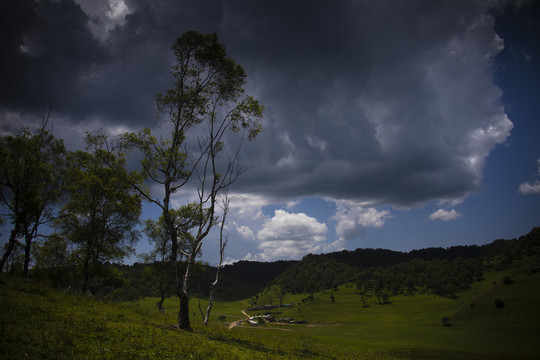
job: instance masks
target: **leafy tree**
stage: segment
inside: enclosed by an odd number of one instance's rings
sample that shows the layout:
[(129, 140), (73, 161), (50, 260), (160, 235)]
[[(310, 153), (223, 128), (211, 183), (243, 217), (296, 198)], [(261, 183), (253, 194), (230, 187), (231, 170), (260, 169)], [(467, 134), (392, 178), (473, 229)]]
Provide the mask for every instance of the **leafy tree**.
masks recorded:
[[(171, 245), (170, 262), (180, 300), (178, 320), (178, 328), (191, 330), (189, 315), (189, 281), (192, 269), (204, 240), (219, 219), (216, 202), (220, 193), (234, 183), (243, 170), (239, 165), (239, 146), (233, 151), (225, 151), (231, 148), (231, 144), (225, 142), (228, 133), (244, 130), (252, 141), (262, 129), (261, 124), (263, 108), (256, 99), (245, 94), (246, 74), (242, 67), (226, 54), (225, 47), (219, 42), (216, 34), (205, 34), (189, 31), (178, 38), (172, 47), (176, 60), (170, 71), (176, 83), (168, 90), (157, 96), (157, 108), (162, 128), (157, 131), (160, 135), (169, 132), (170, 136), (156, 135), (146, 128), (137, 133), (126, 133), (121, 135), (116, 144), (105, 136), (94, 136), (94, 145), (120, 151), (137, 150), (142, 154), (140, 174), (150, 183), (162, 187), (159, 195), (152, 194), (145, 188), (136, 184), (132, 184), (146, 199), (160, 207)], [(172, 198), (181, 189), (190, 189), (196, 200), (179, 206), (173, 206)], [(186, 262), (183, 274), (179, 273), (176, 263), (183, 256)]]
[(35, 265), (32, 272), (39, 277), (44, 277), (44, 280), (49, 282), (56, 287), (63, 285), (67, 285), (71, 279), (72, 262), (71, 253), (67, 239), (56, 234), (52, 234), (51, 236), (48, 236), (46, 240), (34, 248)]
[[(61, 210), (61, 216), (57, 224), (60, 231), (74, 246), (77, 259), (82, 269), (82, 292), (89, 290), (93, 293), (100, 287), (112, 281), (117, 282), (118, 276), (112, 276), (104, 265), (107, 262), (120, 260), (133, 251), (133, 246), (138, 238), (138, 233), (134, 228), (138, 221), (141, 211), (141, 200), (139, 195), (134, 193), (130, 185), (123, 178), (129, 178), (134, 182), (138, 182), (137, 174), (127, 172), (124, 167), (124, 159), (108, 154), (101, 150), (96, 150), (94, 154), (81, 151), (68, 154), (69, 167), (66, 178), (69, 199)], [(115, 172), (102, 162), (105, 157), (109, 163), (115, 163)], [(117, 171), (121, 172), (122, 176), (117, 175)]]
[(17, 243), (19, 239), (24, 239), (24, 256), (23, 275), (27, 278), (33, 241), (40, 235), (39, 226), (49, 223), (55, 218), (58, 202), (63, 192), (62, 188), (65, 166), (65, 159), (66, 151), (62, 140), (56, 139), (51, 132), (45, 129), (48, 118), (48, 114), (44, 119), (44, 123), (41, 129), (35, 133), (26, 128), (21, 129), (17, 136), (7, 136), (0, 138), (0, 201), (7, 210), (7, 217), (12, 225), (11, 232), (3, 256), (0, 260), (0, 271), (2, 271), (7, 260)]

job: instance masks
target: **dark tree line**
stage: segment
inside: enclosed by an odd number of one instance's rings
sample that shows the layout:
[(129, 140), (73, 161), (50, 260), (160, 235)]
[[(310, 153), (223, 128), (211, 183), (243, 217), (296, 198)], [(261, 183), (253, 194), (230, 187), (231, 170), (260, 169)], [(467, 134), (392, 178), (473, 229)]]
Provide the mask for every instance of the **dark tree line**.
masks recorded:
[(356, 287), (360, 294), (367, 292), (382, 293), (390, 295), (411, 295), (417, 293), (429, 293), (440, 296), (453, 298), (463, 291), (468, 290), (473, 282), (482, 278), (483, 271), (481, 258), (470, 259), (457, 258), (451, 261), (445, 260), (426, 260), (416, 259), (406, 263), (401, 263), (387, 267), (370, 268), (360, 271), (356, 278)]
[(314, 255), (307, 255), (299, 262), (289, 268), (277, 277), (274, 281), (283, 291), (290, 293), (312, 293), (332, 288), (351, 281), (357, 275), (357, 270), (353, 267), (329, 257)]
[[(528, 234), (513, 240), (498, 240), (490, 244), (478, 247), (480, 256), (467, 258), (457, 257), (449, 260), (442, 255), (446, 249), (431, 249), (414, 251), (407, 254), (436, 254), (432, 260), (419, 258), (390, 265), (376, 266), (379, 259), (385, 263), (390, 260), (384, 257), (390, 250), (364, 249), (346, 252), (352, 262), (351, 253), (362, 254), (362, 260), (371, 265), (367, 268), (353, 267), (347, 263), (336, 260), (342, 252), (319, 255), (308, 255), (301, 261), (278, 261), (271, 263), (243, 261), (224, 266), (221, 272), (222, 286), (216, 293), (216, 297), (228, 299), (244, 299), (252, 297), (259, 293), (272, 293), (272, 289), (279, 288), (282, 293), (311, 293), (334, 288), (339, 285), (348, 284), (355, 286), (362, 299), (374, 296), (382, 303), (399, 294), (427, 293), (445, 297), (456, 297), (462, 290), (467, 290), (473, 282), (481, 279), (483, 271), (500, 270), (512, 266), (512, 263), (526, 256), (535, 256), (540, 258), (540, 232), (538, 227)], [(107, 280), (109, 284), (99, 289), (97, 295), (113, 300), (131, 300), (149, 296), (160, 297), (164, 290), (167, 296), (175, 295), (175, 290), (171, 280), (162, 282), (158, 276), (170, 277), (170, 273), (162, 272), (170, 265), (167, 260), (162, 262), (153, 260), (145, 263), (137, 263), (131, 266), (123, 265), (110, 265), (113, 270)], [(189, 285), (194, 291), (196, 295), (205, 297), (209, 295), (209, 285), (214, 278), (216, 268), (196, 262)], [(451, 248), (454, 253), (464, 253)], [(54, 247), (48, 253), (55, 254)], [(179, 263), (180, 271), (185, 266)], [(540, 271), (539, 266), (532, 271)], [(64, 272), (72, 277), (73, 273)], [(402, 253), (405, 259), (409, 255)]]
[[(161, 298), (162, 294), (168, 297), (176, 295), (174, 283), (169, 273), (162, 271), (170, 266), (169, 261), (151, 261), (149, 262), (138, 262), (131, 265), (111, 265), (120, 276), (120, 286), (110, 286), (101, 288), (97, 294), (106, 299), (122, 301), (127, 300), (133, 300), (149, 296)], [(273, 263), (249, 261), (241, 261), (223, 266), (220, 273), (220, 285), (215, 294), (216, 298), (231, 300), (236, 300), (249, 298), (262, 291), (280, 274), (295, 263), (295, 261), (277, 261)], [(201, 297), (209, 297), (209, 286), (215, 279), (216, 267), (196, 261), (190, 280), (190, 288), (194, 289), (194, 294)], [(179, 271), (185, 270), (185, 264), (179, 261)], [(160, 304), (155, 304), (159, 308)]]
[(386, 293), (391, 295), (412, 294), (419, 292), (426, 292), (447, 297), (455, 297), (460, 291), (467, 290), (474, 281), (482, 277), (482, 262), (481, 258), (468, 259), (458, 258), (451, 261), (445, 260), (424, 260), (418, 259), (389, 266), (370, 267), (366, 269), (359, 269), (336, 260), (331, 257), (308, 255), (300, 262), (282, 273), (274, 282), (280, 286), (284, 291), (292, 293), (312, 293), (334, 288), (347, 283), (355, 283), (359, 293), (371, 292)]

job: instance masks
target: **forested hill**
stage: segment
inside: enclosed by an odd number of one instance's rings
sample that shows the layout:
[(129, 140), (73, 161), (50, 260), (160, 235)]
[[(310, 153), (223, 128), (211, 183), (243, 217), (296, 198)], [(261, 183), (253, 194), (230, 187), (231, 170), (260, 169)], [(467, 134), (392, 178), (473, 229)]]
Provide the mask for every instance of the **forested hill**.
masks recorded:
[(454, 297), (458, 293), (469, 288), (471, 283), (482, 278), (484, 271), (497, 270), (509, 265), (525, 256), (536, 256), (540, 258), (540, 228), (534, 228), (530, 233), (514, 240), (497, 240), (484, 246), (456, 246), (448, 248), (429, 248), (406, 253), (384, 249), (357, 249), (353, 251), (343, 251), (317, 255), (309, 254), (274, 279), (273, 284), (280, 286), (283, 291), (295, 293), (307, 293), (325, 290), (347, 283), (354, 283), (360, 291), (372, 291), (393, 294), (413, 293), (418, 291), (429, 292), (443, 296)]

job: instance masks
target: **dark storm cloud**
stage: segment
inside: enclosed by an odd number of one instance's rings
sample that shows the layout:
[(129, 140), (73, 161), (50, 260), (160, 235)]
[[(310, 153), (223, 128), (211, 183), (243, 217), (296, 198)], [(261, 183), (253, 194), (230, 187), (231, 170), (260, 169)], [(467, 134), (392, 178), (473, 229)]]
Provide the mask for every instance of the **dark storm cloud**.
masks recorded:
[(328, 7), (320, 3), (305, 7), (283, 2), (267, 8), (245, 3), (239, 8), (224, 10), (224, 31), (227, 36), (235, 35), (248, 45), (240, 58), (247, 58), (248, 73), (255, 79), (257, 89), (268, 107), (266, 132), (249, 153), (252, 157), (248, 174), (241, 181), (255, 191), (286, 197), (316, 195), (404, 205), (411, 205), (435, 199), (457, 199), (479, 189), (483, 162), (495, 144), (504, 141), (512, 126), (499, 102), (500, 92), (493, 84), (491, 70), (493, 59), (501, 45), (493, 30), (493, 21), (487, 14), (487, 3), (465, 1), (461, 2), (404, 1), (398, 2), (350, 2)]
[[(3, 28), (1, 32), (2, 62), (0, 67), (2, 82), (0, 89), (0, 106), (16, 110), (32, 109), (51, 99), (61, 99), (62, 107), (68, 111), (76, 113), (79, 106), (85, 103), (86, 99), (77, 99), (77, 95), (85, 96), (84, 89), (81, 89), (79, 79), (92, 71), (92, 65), (103, 63), (107, 58), (107, 50), (94, 39), (87, 26), (88, 18), (78, 5), (71, 1), (56, 1), (46, 0), (38, 2), (26, 0), (4, 2), (1, 21)], [(87, 110), (88, 106), (82, 106), (81, 111)]]
[[(2, 74), (3, 82), (0, 95), (0, 107), (10, 111), (35, 112), (37, 106), (42, 107), (50, 99), (55, 105), (55, 116), (64, 116), (72, 123), (88, 122), (131, 126), (136, 127), (152, 121), (154, 117), (154, 97), (169, 83), (167, 77), (170, 63), (169, 50), (175, 35), (165, 34), (155, 13), (144, 8), (132, 15), (123, 16), (119, 24), (110, 24), (106, 15), (87, 14), (79, 4), (71, 0), (55, 1), (51, 0), (39, 1), (24, 0), (19, 2), (10, 2), (2, 13), (6, 31), (2, 32), (3, 59)], [(102, 2), (91, 3), (96, 11), (105, 9)]]
[(245, 144), (241, 159), (248, 170), (236, 185), (235, 190), (283, 199), (316, 195), (325, 197), (409, 206), (432, 200), (455, 200), (479, 189), (484, 160), (495, 145), (505, 140), (512, 126), (499, 102), (500, 90), (493, 85), (492, 72), (493, 58), (502, 47), (493, 30), (493, 20), (487, 14), (489, 1), (344, 1), (333, 3), (318, 1), (114, 1), (64, 1), (14, 2), (3, 45), (6, 53), (4, 71), (8, 81), (2, 87), (0, 107), (13, 111), (28, 107), (38, 99), (51, 97), (62, 105), (59, 110), (70, 122), (92, 117), (97, 123), (135, 128), (152, 123), (155, 95), (169, 87), (170, 46), (174, 39), (189, 29), (205, 32), (217, 32), (228, 51), (248, 72), (248, 91), (257, 96), (266, 107), (264, 133), (253, 143)]

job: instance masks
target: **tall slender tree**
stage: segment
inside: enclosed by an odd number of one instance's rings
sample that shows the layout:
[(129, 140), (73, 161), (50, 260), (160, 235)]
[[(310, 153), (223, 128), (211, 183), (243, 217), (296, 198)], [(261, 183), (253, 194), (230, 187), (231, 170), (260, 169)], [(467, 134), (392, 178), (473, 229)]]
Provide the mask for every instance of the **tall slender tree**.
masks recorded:
[[(164, 93), (157, 96), (157, 107), (161, 128), (156, 131), (161, 134), (169, 130), (169, 136), (155, 135), (148, 127), (137, 133), (126, 133), (121, 135), (117, 143), (107, 141), (107, 136), (96, 136), (93, 143), (99, 146), (109, 146), (110, 150), (139, 150), (142, 154), (140, 174), (151, 184), (160, 186), (162, 191), (153, 193), (138, 185), (133, 185), (146, 199), (160, 207), (164, 223), (171, 246), (170, 261), (179, 300), (178, 328), (191, 330), (189, 311), (189, 281), (195, 261), (204, 240), (212, 228), (219, 220), (219, 212), (215, 210), (218, 195), (236, 181), (243, 171), (239, 164), (239, 146), (233, 151), (224, 151), (231, 146), (225, 143), (228, 133), (246, 132), (249, 140), (253, 140), (262, 129), (263, 106), (253, 97), (245, 94), (246, 74), (242, 67), (226, 54), (225, 47), (219, 42), (216, 34), (203, 34), (190, 30), (178, 38), (172, 47), (176, 60), (170, 71), (175, 81), (172, 87)], [(191, 190), (191, 200), (179, 205), (173, 199), (180, 189)], [(177, 262), (182, 255), (186, 263), (182, 274), (178, 270)]]

